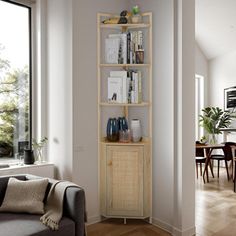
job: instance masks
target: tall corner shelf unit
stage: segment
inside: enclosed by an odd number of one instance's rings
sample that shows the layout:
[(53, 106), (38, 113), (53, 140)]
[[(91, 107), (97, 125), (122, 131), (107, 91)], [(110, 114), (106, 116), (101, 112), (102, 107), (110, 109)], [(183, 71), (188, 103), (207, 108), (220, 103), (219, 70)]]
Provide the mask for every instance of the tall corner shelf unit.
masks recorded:
[[(105, 24), (101, 22), (106, 18), (113, 17), (115, 15), (100, 13), (97, 14), (97, 62), (98, 106), (98, 149), (100, 204), (100, 212), (102, 216), (109, 218), (122, 218), (126, 221), (127, 218), (143, 219), (148, 218), (151, 222), (152, 210), (152, 13), (142, 13), (142, 23), (134, 24), (130, 23), (126, 24)], [(105, 63), (105, 38), (110, 34), (119, 33), (130, 31), (142, 31), (144, 54), (144, 64), (109, 64)], [(140, 70), (142, 74), (142, 101), (139, 103), (109, 103), (107, 97), (107, 90), (109, 73), (113, 70)], [(120, 117), (125, 116), (129, 124), (132, 119), (138, 119), (141, 121), (142, 135), (142, 141), (125, 143), (115, 142), (110, 142), (106, 140), (106, 125), (109, 117)]]

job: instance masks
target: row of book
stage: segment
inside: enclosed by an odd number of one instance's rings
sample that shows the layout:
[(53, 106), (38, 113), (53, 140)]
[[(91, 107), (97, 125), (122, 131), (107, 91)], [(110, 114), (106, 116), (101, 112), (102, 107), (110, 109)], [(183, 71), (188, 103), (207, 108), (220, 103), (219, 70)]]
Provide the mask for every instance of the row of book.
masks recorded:
[(141, 103), (142, 101), (142, 76), (141, 71), (131, 70), (125, 71), (127, 70), (122, 70), (124, 71), (110, 71), (110, 77), (108, 77), (108, 102), (111, 103)]
[(105, 40), (105, 63), (112, 64), (133, 64), (140, 63), (138, 60), (137, 56), (137, 52), (142, 51), (143, 51), (143, 32), (141, 31), (130, 31), (132, 32), (127, 32), (115, 34), (109, 34), (107, 38)]

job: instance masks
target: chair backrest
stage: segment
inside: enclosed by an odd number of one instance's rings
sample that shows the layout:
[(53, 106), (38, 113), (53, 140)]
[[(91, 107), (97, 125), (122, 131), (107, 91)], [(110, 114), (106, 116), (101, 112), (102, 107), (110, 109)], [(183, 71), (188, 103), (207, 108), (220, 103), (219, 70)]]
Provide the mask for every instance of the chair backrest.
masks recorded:
[[(204, 157), (205, 156), (204, 153), (204, 149), (202, 148), (196, 148), (195, 151), (195, 156), (198, 157)], [(200, 145), (201, 143), (198, 141), (196, 141), (196, 145)]]
[(223, 146), (223, 150), (226, 160), (232, 160), (233, 156), (232, 154), (232, 150), (231, 146), (236, 145), (236, 143), (232, 142), (226, 142), (224, 148)]

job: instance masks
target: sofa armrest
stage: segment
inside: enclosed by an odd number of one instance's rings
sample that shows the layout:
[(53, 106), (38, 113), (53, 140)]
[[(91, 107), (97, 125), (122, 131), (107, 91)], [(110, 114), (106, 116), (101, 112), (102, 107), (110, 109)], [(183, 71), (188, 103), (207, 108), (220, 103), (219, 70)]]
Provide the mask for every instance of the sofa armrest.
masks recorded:
[(64, 198), (63, 215), (64, 215), (72, 219), (75, 223), (75, 236), (85, 236), (85, 223), (86, 219), (85, 204), (85, 193), (83, 189), (78, 187), (68, 187), (66, 190)]

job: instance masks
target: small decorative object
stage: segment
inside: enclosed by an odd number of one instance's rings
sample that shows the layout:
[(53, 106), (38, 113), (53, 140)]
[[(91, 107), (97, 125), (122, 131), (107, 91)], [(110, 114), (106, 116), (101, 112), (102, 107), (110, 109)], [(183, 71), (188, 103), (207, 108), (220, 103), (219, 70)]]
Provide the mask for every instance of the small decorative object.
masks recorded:
[(107, 139), (108, 141), (115, 142), (119, 140), (119, 133), (118, 122), (116, 118), (109, 118), (107, 124)]
[(131, 134), (129, 129), (125, 130), (120, 130), (119, 133), (119, 142), (126, 143), (131, 141)]
[(206, 136), (203, 136), (200, 140), (201, 145), (202, 144), (206, 144), (207, 140)]
[(140, 50), (136, 51), (136, 63), (139, 64), (143, 64), (144, 62), (144, 50), (142, 49), (138, 49)]
[(120, 19), (119, 17), (112, 17), (114, 18), (109, 18), (102, 21), (103, 24), (118, 24), (118, 23)]
[(215, 144), (217, 141), (216, 135), (222, 133), (221, 130), (223, 128), (228, 128), (231, 123), (232, 119), (234, 116), (228, 111), (224, 111), (218, 107), (208, 107), (202, 110), (203, 114), (204, 115), (200, 115), (199, 123), (205, 130), (208, 133), (209, 141), (210, 144)]
[(132, 119), (131, 122), (131, 137), (133, 142), (139, 142), (141, 139), (142, 138), (141, 133), (141, 127), (140, 120), (138, 119)]
[(140, 10), (138, 6), (137, 5), (132, 8), (132, 13), (131, 22), (137, 24), (137, 23), (141, 23), (142, 19), (142, 16), (140, 14)]
[(29, 164), (27, 165), (34, 164), (35, 159), (34, 158), (34, 153), (32, 149), (26, 148), (24, 150), (24, 164)]
[(129, 14), (127, 10), (125, 10), (120, 13), (120, 18), (118, 24), (127, 24), (128, 22)]
[(33, 139), (32, 145), (34, 150), (36, 159), (38, 162), (42, 162), (43, 160), (42, 151), (44, 146), (47, 142), (48, 141), (47, 137), (43, 137), (38, 143), (36, 140), (37, 139)]

